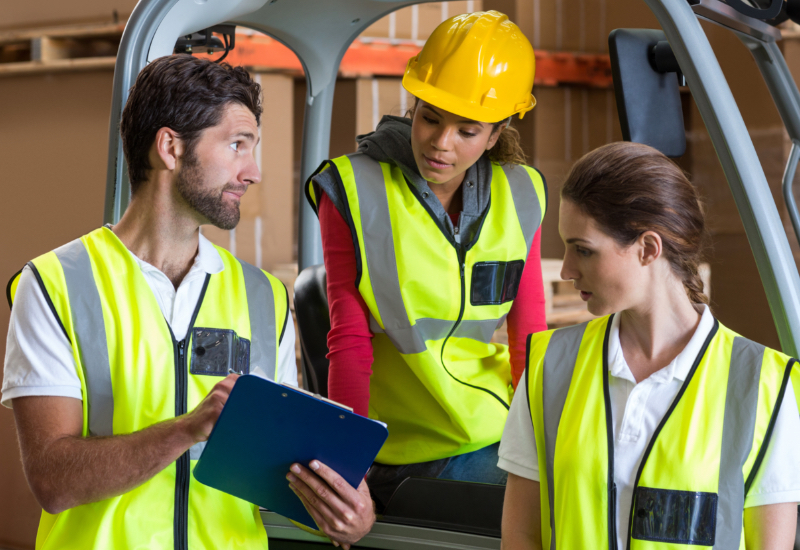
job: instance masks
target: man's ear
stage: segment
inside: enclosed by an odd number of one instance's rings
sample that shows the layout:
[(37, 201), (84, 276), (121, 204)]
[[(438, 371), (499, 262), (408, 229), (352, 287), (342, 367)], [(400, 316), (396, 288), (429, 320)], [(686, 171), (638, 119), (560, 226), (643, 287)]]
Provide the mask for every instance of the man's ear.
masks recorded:
[(155, 155), (162, 165), (162, 169), (175, 170), (178, 161), (183, 155), (185, 151), (185, 144), (175, 131), (167, 127), (163, 127), (157, 131), (154, 143), (154, 149)]
[(640, 247), (640, 261), (643, 266), (646, 266), (651, 264), (661, 256), (663, 252), (663, 243), (659, 234), (653, 231), (647, 231), (638, 236), (637, 243)]

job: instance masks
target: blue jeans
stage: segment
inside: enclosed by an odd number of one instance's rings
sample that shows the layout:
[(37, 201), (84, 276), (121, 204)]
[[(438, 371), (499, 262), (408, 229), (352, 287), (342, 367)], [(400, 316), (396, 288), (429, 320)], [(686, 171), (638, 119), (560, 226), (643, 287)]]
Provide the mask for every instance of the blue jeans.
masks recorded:
[(401, 482), (410, 477), (420, 477), (473, 482), (489, 483), (505, 485), (507, 478), (507, 473), (497, 467), (499, 442), (469, 453), (428, 462), (394, 466), (374, 463), (367, 476), (367, 482), (379, 513), (385, 508), (394, 492)]

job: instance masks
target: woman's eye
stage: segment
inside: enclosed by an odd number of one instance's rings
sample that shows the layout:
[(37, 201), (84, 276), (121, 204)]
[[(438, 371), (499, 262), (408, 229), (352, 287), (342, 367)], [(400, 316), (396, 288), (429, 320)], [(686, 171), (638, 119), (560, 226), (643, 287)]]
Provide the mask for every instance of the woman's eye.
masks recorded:
[(436, 120), (429, 117), (423, 116), (423, 120), (428, 123), (431, 124), (436, 124), (437, 122)]
[(471, 132), (465, 131), (462, 130), (461, 133), (464, 137), (470, 138), (475, 136), (476, 134)]
[(581, 247), (576, 247), (576, 252), (580, 255), (584, 257), (586, 257), (590, 256), (592, 252), (591, 251)]
[(239, 148), (239, 142), (234, 142), (230, 144), (230, 146), (233, 150), (238, 152)]

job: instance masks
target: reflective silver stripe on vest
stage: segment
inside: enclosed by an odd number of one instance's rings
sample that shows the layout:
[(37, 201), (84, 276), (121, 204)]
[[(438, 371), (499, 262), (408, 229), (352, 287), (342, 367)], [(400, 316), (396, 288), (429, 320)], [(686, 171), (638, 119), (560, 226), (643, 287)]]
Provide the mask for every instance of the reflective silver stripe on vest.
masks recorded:
[(761, 368), (765, 347), (741, 337), (736, 337), (733, 341), (724, 415), (720, 461), (715, 543), (713, 548), (718, 550), (738, 548), (740, 543), (745, 493), (745, 480), (742, 469), (753, 445)]
[(113, 434), (113, 420), (114, 404), (106, 334), (100, 296), (93, 276), (91, 263), (88, 252), (79, 238), (53, 251), (62, 265), (66, 283), (74, 330), (84, 376), (88, 405), (88, 431), (91, 436), (109, 436)]
[[(427, 318), (417, 319), (415, 325), (400, 329), (388, 330), (381, 328), (376, 319), (370, 313), (369, 320), (369, 328), (374, 334), (385, 333), (390, 340), (401, 354), (412, 354), (425, 352), (427, 348), (425, 342), (441, 340), (447, 336), (455, 323), (454, 321)], [(489, 344), (495, 332), (505, 321), (506, 314), (499, 321), (495, 319), (483, 320), (463, 320), (451, 336), (455, 338), (468, 338)]]
[(528, 249), (530, 251), (536, 231), (541, 223), (542, 217), (541, 205), (536, 190), (526, 169), (520, 166), (509, 164), (505, 164), (501, 166), (508, 180), (515, 207)]
[(555, 524), (554, 485), (554, 460), (556, 441), (559, 425), (575, 367), (581, 343), (587, 323), (557, 330), (552, 335), (545, 353), (543, 367), (543, 417), (545, 440), (548, 490), (548, 498), (550, 510), (551, 550), (556, 548)]
[[(387, 197), (384, 177), (380, 164), (362, 154), (358, 153), (347, 157), (351, 164), (358, 195), (362, 229), (362, 234), (369, 237), (364, 239), (364, 247), (375, 300), (386, 332), (401, 353), (417, 353), (425, 350), (424, 337), (412, 328), (405, 307), (401, 291)], [(402, 351), (401, 346), (406, 349), (419, 351)]]
[(271, 283), (263, 271), (245, 262), (239, 260), (243, 270), (251, 329), (251, 337), (250, 360), (251, 369), (258, 366), (271, 380), (275, 380), (277, 373), (277, 351), (276, 344), (277, 324), (275, 316), (275, 299)]
[[(380, 164), (362, 154), (358, 153), (347, 157), (351, 164), (358, 196), (362, 225), (362, 234), (370, 237), (363, 240), (375, 301), (383, 323), (383, 329), (370, 314), (370, 328), (373, 333), (385, 333), (401, 354), (413, 354), (427, 351), (426, 341), (434, 341), (444, 339), (457, 321), (427, 318), (419, 319), (412, 326), (406, 311), (400, 285), (384, 176)], [(469, 338), (486, 343), (490, 342), (495, 331), (504, 321), (504, 317), (500, 319), (480, 320), (462, 320), (452, 337)], [(519, 201), (527, 201), (529, 193), (533, 193), (537, 215), (541, 212), (529, 175), (523, 170), (509, 170), (514, 180), (511, 184), (515, 205), (519, 208)], [(540, 217), (535, 219), (533, 230), (528, 241), (529, 249)], [(524, 189), (523, 178), (527, 180), (528, 191)]]

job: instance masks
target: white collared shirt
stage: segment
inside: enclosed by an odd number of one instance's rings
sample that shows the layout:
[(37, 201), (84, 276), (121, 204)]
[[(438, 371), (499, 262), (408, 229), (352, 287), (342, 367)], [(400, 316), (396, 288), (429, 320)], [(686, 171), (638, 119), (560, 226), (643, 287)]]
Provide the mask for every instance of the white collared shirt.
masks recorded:
[[(608, 352), (609, 380), (614, 438), (614, 470), (617, 489), (617, 522), (618, 548), (625, 548), (633, 486), (638, 468), (648, 443), (680, 389), (714, 324), (714, 319), (708, 307), (703, 306), (703, 314), (694, 335), (681, 353), (668, 365), (637, 384), (623, 354), (619, 337), (619, 315), (615, 315), (610, 329)], [(800, 423), (796, 399), (790, 380), (764, 460), (745, 501), (745, 508), (770, 504), (800, 501)], [(516, 391), (499, 449), (499, 467), (511, 473), (530, 480), (539, 481), (538, 458), (524, 375)]]
[[(77, 374), (71, 345), (61, 329), (30, 268), (26, 267), (22, 272), (10, 318), (7, 340), (1, 404), (10, 408), (13, 398), (27, 396), (61, 396), (81, 399), (81, 384)], [(163, 272), (132, 254), (137, 263), (176, 339), (181, 341), (186, 335), (207, 274), (219, 273), (224, 267), (220, 254), (208, 239), (200, 235), (198, 251), (193, 264), (177, 289)], [(279, 359), (275, 381), (297, 385), (294, 324), (289, 317), (279, 349)]]

